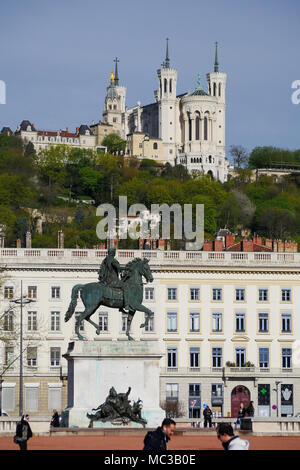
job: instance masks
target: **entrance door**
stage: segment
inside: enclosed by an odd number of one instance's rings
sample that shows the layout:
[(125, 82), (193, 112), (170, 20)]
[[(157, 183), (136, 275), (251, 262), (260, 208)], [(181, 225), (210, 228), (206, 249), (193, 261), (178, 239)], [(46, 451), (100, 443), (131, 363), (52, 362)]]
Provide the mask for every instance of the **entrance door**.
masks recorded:
[(231, 393), (231, 416), (233, 417), (237, 417), (239, 412), (240, 404), (243, 403), (246, 409), (249, 406), (250, 402), (250, 392), (248, 388), (242, 385), (239, 385), (234, 388)]

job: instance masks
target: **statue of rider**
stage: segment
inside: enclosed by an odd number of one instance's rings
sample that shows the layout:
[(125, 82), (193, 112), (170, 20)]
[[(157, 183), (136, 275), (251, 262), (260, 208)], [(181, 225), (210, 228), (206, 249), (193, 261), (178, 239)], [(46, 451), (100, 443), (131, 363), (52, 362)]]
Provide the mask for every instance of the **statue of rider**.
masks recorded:
[(119, 274), (123, 269), (120, 264), (115, 257), (116, 251), (115, 247), (110, 247), (108, 250), (107, 256), (105, 257), (100, 266), (98, 273), (98, 278), (100, 283), (108, 287), (114, 287), (123, 289), (124, 301), (124, 311), (129, 312), (129, 297), (128, 286), (123, 282), (119, 279)]

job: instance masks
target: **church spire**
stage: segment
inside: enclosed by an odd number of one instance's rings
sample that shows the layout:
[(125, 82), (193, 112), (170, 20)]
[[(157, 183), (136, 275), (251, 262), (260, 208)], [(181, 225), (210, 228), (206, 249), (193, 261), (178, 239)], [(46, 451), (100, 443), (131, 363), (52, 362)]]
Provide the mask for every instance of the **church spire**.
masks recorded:
[(115, 64), (115, 68), (114, 81), (115, 86), (119, 86), (119, 82), (118, 69), (118, 65), (117, 65), (119, 61), (120, 60), (116, 57), (114, 60)]
[(163, 68), (169, 68), (170, 66), (169, 52), (168, 45), (169, 38), (166, 38), (166, 56), (165, 60), (162, 64)]
[(218, 42), (216, 42), (215, 45), (216, 46), (215, 53), (215, 59), (214, 68), (214, 72), (219, 72), (218, 54)]

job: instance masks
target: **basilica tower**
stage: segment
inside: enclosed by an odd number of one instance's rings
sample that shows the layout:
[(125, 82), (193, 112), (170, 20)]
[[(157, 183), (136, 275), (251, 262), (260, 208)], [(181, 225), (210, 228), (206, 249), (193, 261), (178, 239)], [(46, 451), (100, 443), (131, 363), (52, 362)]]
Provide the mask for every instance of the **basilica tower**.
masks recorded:
[(125, 111), (126, 91), (126, 87), (119, 85), (119, 81), (118, 64), (119, 60), (117, 57), (114, 59), (115, 65), (115, 73), (112, 72), (110, 75), (110, 84), (107, 88), (106, 96), (104, 105), (103, 120), (104, 124), (109, 124), (113, 126), (113, 131), (119, 135), (124, 138), (123, 126), (122, 121), (122, 116)]
[(161, 68), (157, 70), (158, 80), (158, 92), (157, 90), (156, 95), (158, 106), (158, 137), (162, 139), (163, 143), (163, 152), (165, 161), (169, 160), (173, 162), (175, 157), (177, 148), (180, 143), (180, 133), (179, 110), (179, 101), (176, 96), (177, 80), (177, 70), (170, 67), (168, 40), (167, 38), (166, 52), (166, 56), (165, 60), (162, 64)]

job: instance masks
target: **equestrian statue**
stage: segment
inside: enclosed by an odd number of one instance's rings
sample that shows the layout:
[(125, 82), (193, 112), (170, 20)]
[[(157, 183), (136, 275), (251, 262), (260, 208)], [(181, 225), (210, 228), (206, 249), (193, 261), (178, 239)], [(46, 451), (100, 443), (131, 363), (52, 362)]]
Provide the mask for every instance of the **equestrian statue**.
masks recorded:
[(75, 332), (80, 340), (84, 339), (80, 332), (81, 321), (86, 320), (96, 328), (96, 334), (100, 335), (100, 326), (91, 320), (90, 318), (101, 305), (112, 308), (118, 308), (119, 311), (127, 315), (127, 323), (126, 334), (129, 340), (134, 340), (130, 335), (130, 328), (132, 320), (136, 311), (140, 311), (145, 313), (145, 322), (140, 325), (141, 328), (148, 326), (150, 319), (154, 316), (153, 312), (142, 304), (143, 298), (143, 276), (147, 282), (153, 282), (153, 277), (148, 263), (148, 259), (135, 258), (122, 267), (115, 257), (116, 249), (112, 246), (108, 251), (107, 255), (102, 262), (98, 274), (99, 282), (95, 282), (86, 284), (77, 284), (72, 288), (71, 301), (65, 316), (65, 323), (71, 318), (75, 310), (79, 292), (85, 309), (76, 319), (75, 328)]

